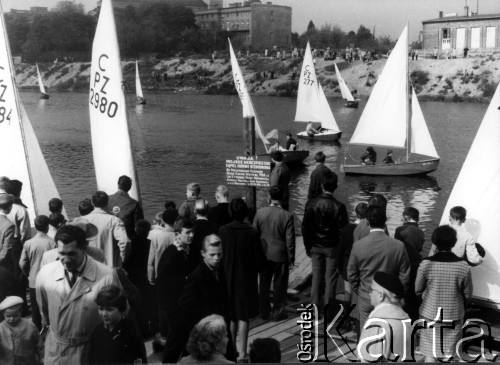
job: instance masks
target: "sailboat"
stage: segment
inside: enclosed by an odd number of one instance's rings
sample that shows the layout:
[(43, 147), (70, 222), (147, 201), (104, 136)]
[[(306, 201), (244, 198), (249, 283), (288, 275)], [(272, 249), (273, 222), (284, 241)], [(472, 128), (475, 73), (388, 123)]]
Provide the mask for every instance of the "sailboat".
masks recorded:
[(38, 82), (40, 90), (40, 99), (49, 99), (49, 94), (47, 94), (44, 86), (38, 66), (38, 64), (36, 64), (37, 73), (38, 77)]
[[(417, 98), (413, 88), (410, 88), (408, 66), (408, 26), (406, 26), (388, 59), (384, 69), (373, 90), (350, 141), (346, 146), (345, 159), (342, 169), (347, 174), (396, 175), (415, 175), (426, 174), (437, 169), (440, 160), (434, 145)], [(366, 165), (361, 162), (360, 157), (366, 148), (372, 146), (378, 157), (376, 164)], [(393, 150), (395, 163), (389, 164), (382, 163), (383, 158), (389, 150)], [(408, 95), (411, 89), (411, 101)]]
[(136, 59), (136, 74), (135, 78), (136, 94), (137, 104), (144, 105), (146, 104), (146, 100), (143, 95), (142, 89), (139, 72), (138, 66), (138, 62)]
[(357, 108), (359, 104), (358, 100), (356, 100), (353, 96), (344, 80), (341, 75), (336, 63), (334, 63), (334, 64), (336, 75), (341, 93), (343, 99), (347, 100), (347, 102), (344, 106), (351, 108)]
[(321, 123), (321, 127), (317, 133), (313, 135), (309, 135), (306, 131), (298, 132), (297, 137), (305, 139), (323, 141), (335, 141), (340, 139), (342, 133), (337, 124), (322, 88), (317, 78), (309, 42), (308, 41), (304, 57), (298, 88), (297, 103), (295, 119), (296, 122), (317, 122)]
[[(267, 156), (271, 153), (270, 143), (264, 134), (258, 117), (253, 105), (253, 103), (249, 94), (240, 68), (230, 40), (228, 40), (229, 45), (234, 83), (243, 107), (243, 118), (254, 117), (255, 121), (255, 127), (256, 135), (263, 143)], [(301, 150), (290, 151), (281, 149), (284, 156), (283, 162), (289, 164), (301, 162), (309, 156), (309, 151)], [(276, 135), (277, 137), (277, 130)]]
[(479, 304), (500, 309), (500, 247), (498, 240), (500, 233), (500, 227), (497, 222), (500, 211), (500, 160), (496, 157), (500, 155), (500, 84), (496, 90), (473, 142), (449, 197), (440, 224), (448, 224), (449, 210), (455, 206), (463, 206), (467, 211), (466, 230), (485, 248), (486, 255), (482, 264), (471, 268), (473, 293), (474, 301)]
[(15, 80), (15, 74), (6, 29), (3, 10), (0, 3), (0, 126), (0, 153), (2, 157), (0, 161), (0, 176), (6, 176), (12, 179), (19, 179), (24, 185), (21, 195), (21, 199), (28, 208), (28, 214), (32, 217), (42, 214), (49, 216), (48, 201), (53, 198), (60, 197), (41, 150), (36, 136), (25, 108), (21, 102)]
[(132, 189), (128, 192), (132, 198), (140, 201), (139, 184), (133, 155), (125, 97), (123, 86), (123, 78), (116, 30), (111, 0), (103, 0), (101, 6), (96, 32), (93, 43), (90, 76), (89, 110), (93, 156), (98, 190), (112, 193), (116, 191), (118, 178), (123, 175), (129, 176), (133, 182)]

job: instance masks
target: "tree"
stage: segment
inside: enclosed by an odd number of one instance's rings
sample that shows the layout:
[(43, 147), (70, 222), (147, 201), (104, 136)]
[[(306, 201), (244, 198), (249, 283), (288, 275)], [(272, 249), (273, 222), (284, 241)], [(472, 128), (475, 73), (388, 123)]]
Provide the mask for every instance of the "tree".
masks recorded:
[(26, 42), (30, 26), (29, 22), (27, 17), (23, 16), (11, 16), (7, 13), (5, 18), (7, 31), (9, 38), (9, 40), (11, 51), (14, 55), (21, 54), (23, 45)]
[(310, 21), (307, 28), (307, 32), (311, 31), (316, 30), (316, 28), (312, 20), (310, 20)]
[(298, 33), (296, 32), (292, 32), (291, 35), (291, 43), (293, 47), (299, 47), (300, 45), (300, 37)]
[(53, 10), (54, 12), (65, 13), (75, 13), (84, 14), (84, 8), (83, 4), (79, 3), (75, 3), (74, 1), (59, 1), (56, 5)]

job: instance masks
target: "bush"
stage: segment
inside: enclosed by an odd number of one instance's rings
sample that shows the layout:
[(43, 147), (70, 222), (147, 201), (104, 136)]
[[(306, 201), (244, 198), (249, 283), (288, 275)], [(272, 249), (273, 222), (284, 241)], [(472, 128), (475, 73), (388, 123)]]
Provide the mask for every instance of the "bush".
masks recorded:
[(90, 84), (90, 76), (77, 76), (74, 80), (73, 89), (76, 90), (81, 90), (88, 89)]
[(486, 98), (489, 98), (493, 96), (495, 92), (496, 88), (496, 87), (493, 83), (489, 82), (485, 82), (481, 84), (479, 88), (482, 92), (482, 96)]
[(231, 95), (236, 95), (237, 93), (233, 82), (231, 81), (225, 81), (218, 84), (213, 84), (208, 87), (205, 93), (208, 94)]
[(59, 77), (63, 77), (65, 75), (69, 72), (69, 67), (67, 66), (65, 67), (60, 70), (60, 74)]
[(66, 90), (73, 89), (74, 83), (74, 79), (72, 78), (69, 79), (61, 82), (56, 85), (56, 88), (59, 90)]
[(80, 65), (79, 72), (82, 72), (89, 68), (91, 65), (91, 63), (83, 63)]
[(297, 95), (298, 83), (297, 81), (290, 81), (278, 85), (275, 87), (276, 93), (279, 96), (295, 96)]

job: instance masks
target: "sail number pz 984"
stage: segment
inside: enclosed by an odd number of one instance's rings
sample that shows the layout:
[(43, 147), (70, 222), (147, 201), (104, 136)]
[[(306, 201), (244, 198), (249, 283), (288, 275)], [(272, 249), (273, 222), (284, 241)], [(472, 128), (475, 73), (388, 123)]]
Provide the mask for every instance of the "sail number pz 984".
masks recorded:
[(118, 108), (118, 104), (114, 101), (109, 102), (106, 96), (107, 92), (106, 87), (110, 79), (109, 77), (105, 75), (106, 69), (104, 66), (106, 60), (110, 57), (104, 53), (99, 56), (98, 65), (99, 71), (96, 71), (94, 77), (93, 86), (90, 90), (90, 97), (89, 101), (90, 105), (94, 106), (97, 110), (103, 114), (107, 114), (108, 118), (112, 118), (116, 115)]
[[(2, 123), (7, 120), (8, 121), (10, 121), (11, 117), (12, 109), (9, 110), (2, 105), (1, 107), (0, 105), (0, 123)], [(6, 103), (6, 101), (4, 97), (6, 93), (7, 89), (7, 85), (3, 85), (3, 79), (0, 79), (0, 102), (1, 104)], [(4, 67), (0, 66), (0, 70), (4, 70)]]

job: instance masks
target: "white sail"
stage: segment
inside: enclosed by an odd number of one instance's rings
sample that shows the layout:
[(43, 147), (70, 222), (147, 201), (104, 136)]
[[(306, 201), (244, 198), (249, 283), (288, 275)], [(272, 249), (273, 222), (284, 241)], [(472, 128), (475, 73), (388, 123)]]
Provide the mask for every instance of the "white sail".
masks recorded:
[(407, 131), (406, 114), (407, 116), (407, 72), (406, 65), (407, 61), (408, 43), (407, 37), (408, 27), (406, 26), (388, 59), (383, 71), (374, 87), (372, 92), (351, 139), (349, 143), (356, 143), (404, 147), (406, 139)]
[(48, 203), (50, 199), (59, 196), (53, 180), (51, 176), (27, 114), (19, 99), (18, 91), (14, 79), (14, 73), (11, 60), (11, 55), (8, 43), (3, 13), (0, 6), (0, 56), (0, 155), (4, 157), (0, 158), (0, 176), (6, 176), (12, 179), (20, 180), (24, 185), (21, 196), (22, 201), (28, 208), (28, 212), (32, 220), (39, 214), (48, 214)]
[(299, 82), (297, 96), (297, 102), (295, 120), (297, 122), (323, 122), (324, 117), (322, 113), (323, 108), (321, 106), (318, 84), (318, 82), (315, 71), (314, 64), (309, 42), (308, 41), (304, 57)]
[(118, 178), (122, 175), (128, 175), (133, 181), (132, 188), (129, 193), (134, 199), (139, 199), (139, 190), (132, 150), (126, 106), (125, 96), (122, 87), (123, 78), (115, 24), (111, 0), (102, 0), (101, 8), (92, 50), (92, 60), (90, 76), (90, 85), (89, 108), (94, 163), (98, 189), (113, 194), (117, 189)]
[(336, 63), (334, 65), (337, 79), (341, 93), (343, 99), (345, 99), (349, 101), (354, 101), (354, 98), (341, 75)]
[(486, 252), (485, 261), (480, 265), (472, 268), (473, 296), (493, 303), (500, 308), (500, 246), (498, 242), (500, 235), (500, 226), (497, 221), (500, 214), (500, 164), (498, 158), (500, 154), (500, 85), (494, 95), (467, 156), (453, 188), (443, 213), (441, 224), (448, 224), (449, 209), (455, 206), (463, 206), (467, 211), (467, 218), (466, 225), (469, 231), (484, 248)]
[(411, 152), (436, 158), (440, 158), (439, 157), (433, 142), (427, 126), (415, 92), (412, 87), (412, 107), (411, 130)]
[(143, 95), (141, 83), (139, 73), (138, 67), (138, 63), (136, 60), (136, 75), (135, 79), (136, 93), (137, 98), (143, 98)]
[(330, 130), (336, 133), (341, 132), (337, 124), (328, 102), (323, 90), (322, 86), (318, 83), (319, 93), (320, 107), (320, 111), (323, 117), (321, 124), (322, 128)]
[(243, 107), (243, 118), (251, 117), (255, 117), (255, 123), (256, 133), (257, 137), (261, 139), (265, 144), (269, 144), (269, 142), (266, 138), (263, 132), (252, 102), (246, 86), (245, 81), (240, 68), (231, 43), (228, 38), (229, 45), (231, 62), (233, 77), (236, 89)]
[(36, 65), (38, 78), (38, 82), (40, 90), (40, 91), (42, 94), (46, 94), (46, 91), (44, 87), (40, 72), (37, 63)]

